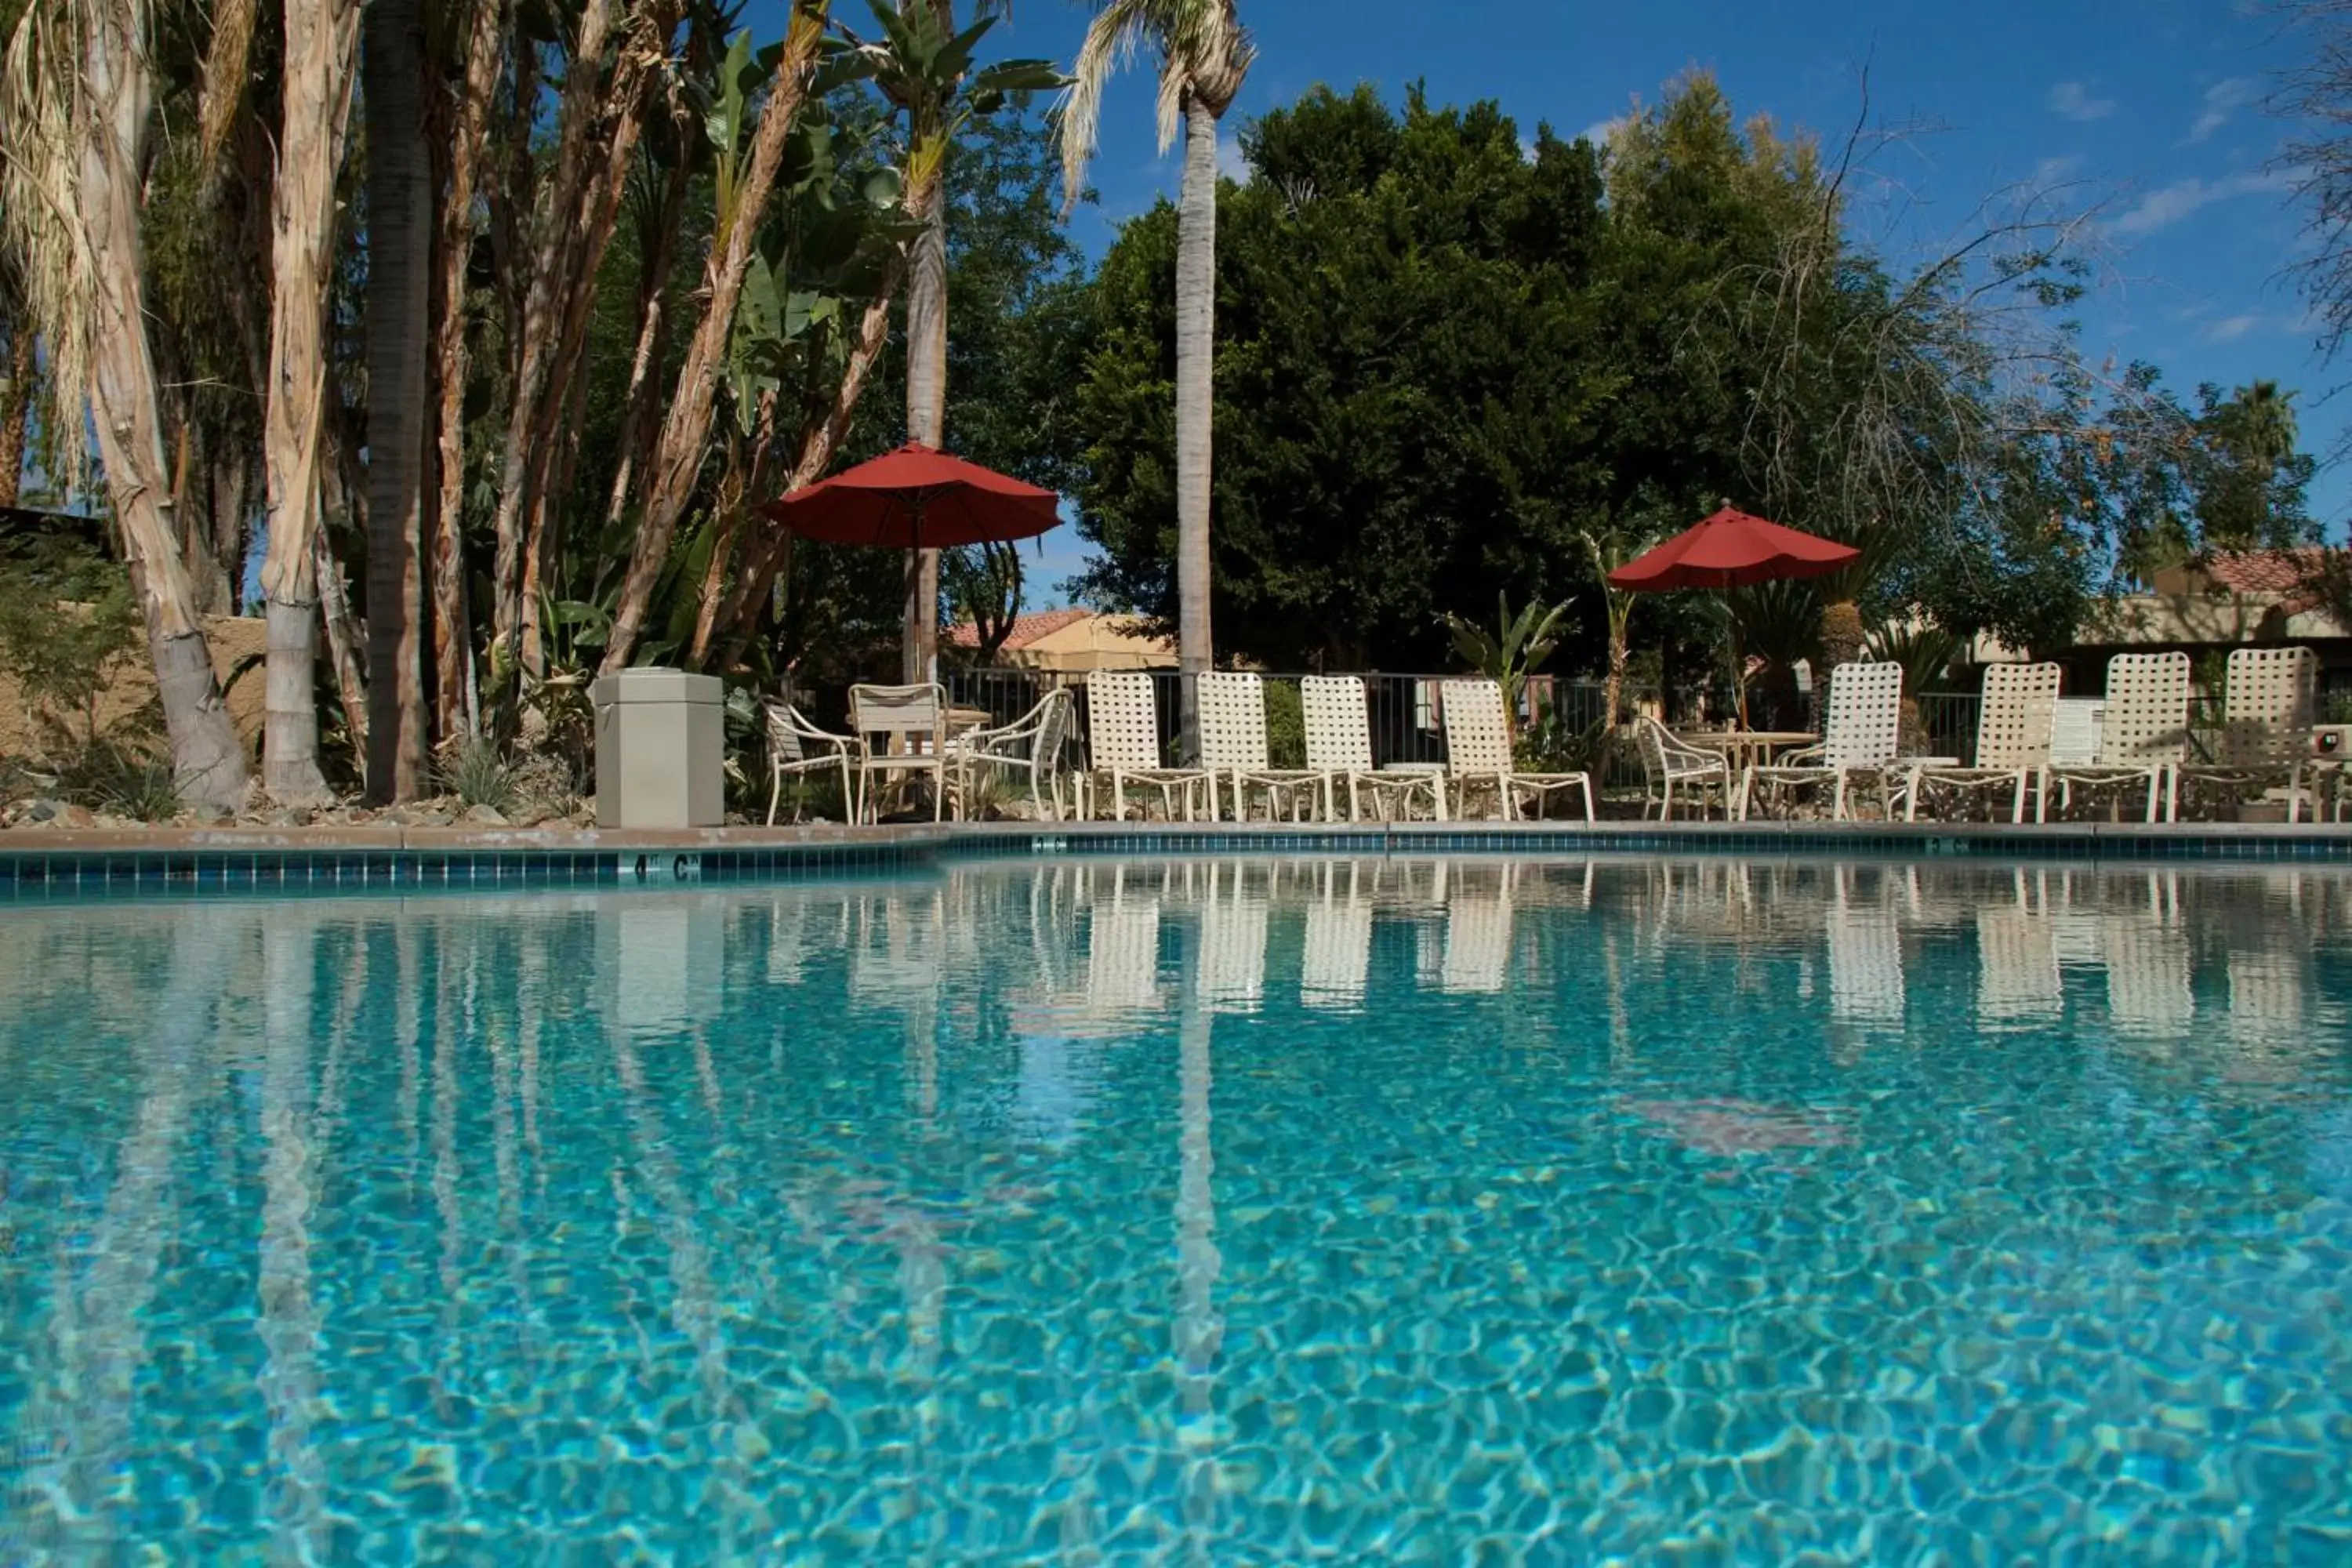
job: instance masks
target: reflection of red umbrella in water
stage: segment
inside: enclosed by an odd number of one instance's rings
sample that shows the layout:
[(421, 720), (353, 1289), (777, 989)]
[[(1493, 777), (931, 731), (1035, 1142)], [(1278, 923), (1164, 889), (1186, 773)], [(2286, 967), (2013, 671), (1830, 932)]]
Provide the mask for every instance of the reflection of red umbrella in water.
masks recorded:
[[(1739, 511), (1727, 502), (1718, 511), (1606, 576), (1610, 586), (1627, 592), (1666, 592), (1692, 589), (1725, 590), (1773, 581), (1822, 576), (1840, 570), (1859, 559), (1859, 550)], [(1746, 728), (1746, 673), (1738, 651), (1736, 622), (1734, 656), (1739, 724)]]
[[(831, 542), (919, 551), (1021, 540), (1044, 533), (1060, 521), (1056, 494), (911, 441), (896, 451), (799, 489), (760, 509), (801, 537)], [(925, 666), (935, 669), (935, 648), (921, 649)], [(910, 580), (917, 565), (911, 552), (908, 563)]]

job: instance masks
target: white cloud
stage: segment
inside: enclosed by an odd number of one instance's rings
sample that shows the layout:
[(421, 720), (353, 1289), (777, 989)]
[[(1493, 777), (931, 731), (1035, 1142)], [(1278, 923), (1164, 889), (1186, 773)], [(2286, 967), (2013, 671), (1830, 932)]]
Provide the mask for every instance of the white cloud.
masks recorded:
[(2297, 173), (2287, 168), (2269, 171), (2232, 174), (2210, 182), (2195, 176), (2151, 190), (2108, 226), (2116, 235), (2131, 237), (2147, 235), (2186, 219), (2209, 205), (2240, 196), (2287, 189), (2294, 181)]
[(1588, 141), (1596, 148), (1605, 148), (1611, 135), (1619, 124), (1621, 117), (1612, 117), (1591, 123), (1578, 133), (1578, 139)]
[(2204, 336), (2210, 342), (2223, 343), (2235, 342), (2261, 324), (2263, 319), (2259, 314), (2249, 313), (2231, 316), (2214, 322), (2207, 328)]
[(2065, 119), (2084, 122), (2104, 119), (2114, 113), (2117, 106), (2115, 100), (2093, 98), (2086, 85), (2079, 80), (2064, 80), (2054, 84), (2049, 90), (2047, 101), (2052, 111)]
[(2041, 189), (2063, 184), (2080, 170), (2084, 161), (2078, 153), (2042, 158), (2037, 162), (2030, 180), (2031, 186)]
[(2226, 125), (2237, 110), (2254, 101), (2258, 89), (2258, 83), (2250, 78), (2229, 78), (2206, 89), (2201, 111), (2191, 126), (2185, 140), (2189, 143), (2202, 143)]

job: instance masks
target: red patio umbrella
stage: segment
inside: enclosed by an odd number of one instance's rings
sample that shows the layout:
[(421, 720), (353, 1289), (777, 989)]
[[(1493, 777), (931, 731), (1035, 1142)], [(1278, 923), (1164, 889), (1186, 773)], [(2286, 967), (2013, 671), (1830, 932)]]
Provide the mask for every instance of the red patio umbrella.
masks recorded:
[[(1859, 550), (1739, 511), (1727, 501), (1717, 512), (1607, 575), (1609, 585), (1628, 592), (1665, 592), (1691, 589), (1726, 590), (1773, 581), (1832, 574), (1859, 558)], [(1747, 728), (1747, 682), (1736, 621), (1732, 625), (1733, 661), (1739, 727)]]
[(908, 608), (906, 642), (908, 668), (936, 679), (936, 638), (918, 632), (917, 552), (1032, 538), (1057, 526), (1059, 498), (1054, 493), (911, 441), (895, 451), (793, 492), (759, 509), (801, 537), (832, 542), (892, 548), (908, 552)]
[(895, 451), (797, 490), (760, 509), (801, 537), (833, 542), (913, 550), (1014, 541), (1042, 534), (1060, 522), (1056, 494), (911, 441)]
[(1610, 585), (1630, 592), (1662, 592), (1689, 589), (1727, 589), (1770, 581), (1830, 574), (1856, 560), (1860, 551), (1739, 511), (1727, 504), (1715, 514), (1607, 575)]

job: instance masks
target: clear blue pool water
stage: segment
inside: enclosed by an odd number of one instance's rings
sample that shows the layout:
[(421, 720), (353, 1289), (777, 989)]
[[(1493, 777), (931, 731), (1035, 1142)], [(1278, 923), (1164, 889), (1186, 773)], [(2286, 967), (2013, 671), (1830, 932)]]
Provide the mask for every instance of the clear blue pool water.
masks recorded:
[(2352, 879), (2326, 872), (1687, 862), (974, 863), (892, 880), (625, 894), (14, 905), (0, 926), (0, 1560), (902, 1563), (1367, 1561), (2328, 1563), (2352, 1558)]

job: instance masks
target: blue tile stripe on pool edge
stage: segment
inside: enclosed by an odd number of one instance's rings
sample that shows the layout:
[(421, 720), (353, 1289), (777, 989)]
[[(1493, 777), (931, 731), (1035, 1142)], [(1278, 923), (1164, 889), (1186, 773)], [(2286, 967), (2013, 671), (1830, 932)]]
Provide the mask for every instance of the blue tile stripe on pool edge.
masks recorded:
[(899, 868), (974, 854), (1041, 853), (1091, 856), (1193, 854), (1373, 854), (1385, 857), (1465, 853), (1830, 856), (2352, 864), (2352, 835), (1952, 835), (1774, 832), (1693, 834), (1534, 829), (1433, 831), (1058, 831), (1045, 827), (1034, 832), (951, 835), (942, 843), (851, 843), (740, 848), (436, 850), (319, 848), (263, 851), (0, 850), (0, 887), (16, 894), (173, 888), (345, 889), (359, 891), (492, 886), (587, 886), (776, 879)]

